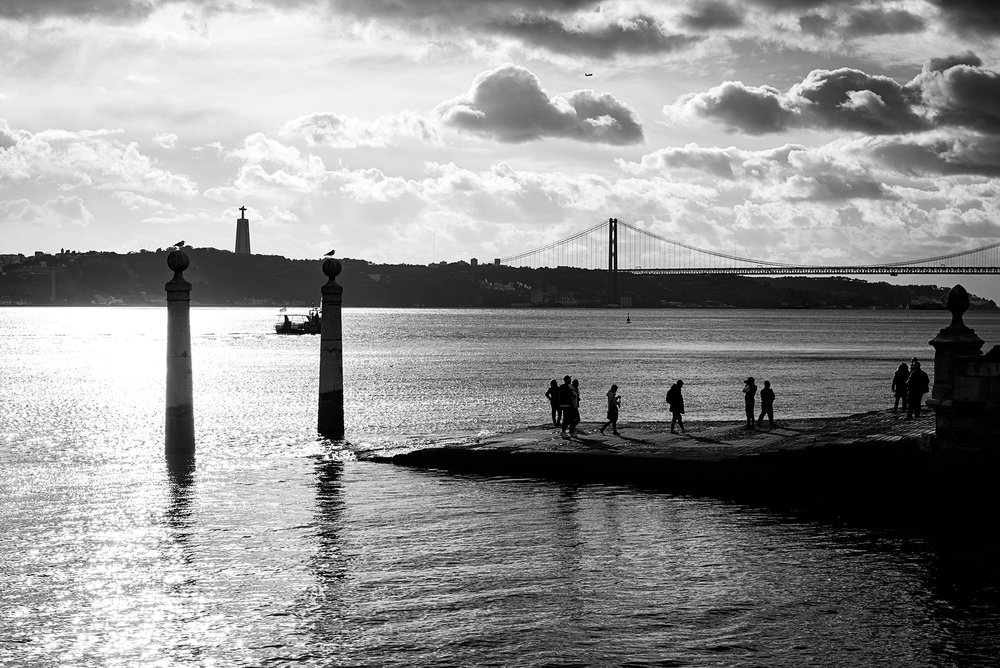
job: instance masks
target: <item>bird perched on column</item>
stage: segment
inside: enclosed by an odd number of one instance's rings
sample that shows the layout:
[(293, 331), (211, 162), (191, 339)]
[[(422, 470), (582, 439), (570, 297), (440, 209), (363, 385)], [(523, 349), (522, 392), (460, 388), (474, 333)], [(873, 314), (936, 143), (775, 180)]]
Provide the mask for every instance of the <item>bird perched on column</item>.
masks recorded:
[(180, 240), (172, 245), (174, 247), (180, 248), (184, 246), (185, 245), (185, 241), (184, 240)]
[(335, 254), (335, 250), (331, 250), (324, 255), (326, 257), (334, 256), (333, 255)]

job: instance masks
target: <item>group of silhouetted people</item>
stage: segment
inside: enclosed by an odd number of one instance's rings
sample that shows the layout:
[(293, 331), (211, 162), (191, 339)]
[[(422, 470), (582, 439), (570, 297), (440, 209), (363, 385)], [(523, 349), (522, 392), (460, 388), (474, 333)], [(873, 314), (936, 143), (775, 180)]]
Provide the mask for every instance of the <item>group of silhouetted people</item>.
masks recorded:
[(767, 416), (769, 429), (774, 427), (773, 408), (775, 396), (769, 380), (765, 380), (763, 387), (760, 391), (761, 411), (757, 417), (755, 409), (757, 389), (755, 378), (751, 376), (745, 380), (743, 390), (745, 404), (746, 422), (745, 428), (751, 430), (763, 426), (763, 420)]
[[(907, 419), (920, 418), (923, 397), (929, 390), (929, 377), (922, 369), (917, 357), (913, 357), (909, 366), (904, 362), (899, 365), (892, 378), (892, 389), (895, 399), (893, 413), (898, 412), (901, 404)], [(579, 382), (567, 375), (561, 385), (553, 379), (545, 395), (550, 401), (553, 425), (561, 428), (563, 438), (575, 435), (580, 421), (580, 399)], [(769, 380), (765, 380), (759, 392), (760, 402), (760, 413), (756, 413), (756, 399), (759, 391), (753, 376), (744, 381), (743, 391), (745, 405), (746, 423), (745, 428), (751, 430), (762, 427), (766, 416), (769, 428), (775, 428), (774, 415), (775, 393)], [(683, 380), (678, 380), (669, 388), (665, 399), (671, 414), (670, 433), (676, 433), (677, 426), (684, 433), (683, 415), (684, 411)], [(607, 394), (607, 422), (599, 429), (603, 435), (610, 426), (614, 435), (619, 435), (617, 424), (621, 402), (617, 384), (612, 384)]]
[(577, 426), (580, 422), (579, 405), (580, 398), (579, 381), (571, 378), (571, 376), (565, 375), (563, 384), (559, 385), (555, 379), (551, 381), (550, 386), (544, 395), (549, 399), (552, 413), (552, 419), (554, 426), (560, 426), (564, 437), (575, 434)]
[[(561, 428), (561, 434), (565, 439), (575, 435), (580, 421), (580, 398), (579, 381), (566, 375), (561, 385), (553, 378), (545, 394), (550, 403), (552, 424)], [(755, 412), (757, 389), (754, 378), (750, 377), (746, 379), (743, 391), (745, 401), (747, 421), (746, 428), (751, 429), (762, 426), (764, 418), (767, 417), (769, 427), (774, 428), (773, 408), (775, 395), (769, 380), (765, 380), (763, 387), (760, 391), (761, 411), (758, 417)], [(682, 391), (684, 384), (684, 380), (678, 380), (669, 388), (665, 399), (671, 414), (670, 433), (677, 433), (676, 428), (680, 428), (681, 433), (685, 433), (683, 415), (685, 411)], [(614, 435), (619, 435), (617, 426), (621, 401), (616, 384), (612, 384), (606, 395), (607, 399), (607, 420), (599, 430), (603, 435), (610, 426)]]
[[(580, 392), (579, 381), (566, 374), (561, 385), (553, 378), (544, 396), (549, 399), (551, 410), (551, 416), (553, 425), (561, 428), (561, 435), (565, 438), (575, 435), (580, 421)], [(602, 435), (610, 425), (613, 435), (619, 435), (617, 426), (621, 397), (617, 395), (618, 386), (613, 383), (607, 394), (607, 421), (600, 429)]]
[(893, 375), (892, 384), (892, 389), (895, 399), (893, 413), (898, 411), (902, 402), (902, 408), (906, 413), (906, 419), (919, 418), (923, 401), (922, 397), (929, 391), (929, 377), (921, 368), (920, 362), (914, 356), (908, 368), (906, 363), (901, 363)]

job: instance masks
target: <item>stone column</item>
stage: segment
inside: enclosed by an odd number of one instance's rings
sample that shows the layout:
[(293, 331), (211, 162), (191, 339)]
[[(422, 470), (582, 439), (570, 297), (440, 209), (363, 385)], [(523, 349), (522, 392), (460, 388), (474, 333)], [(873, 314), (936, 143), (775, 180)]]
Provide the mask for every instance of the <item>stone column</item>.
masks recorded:
[(940, 330), (937, 336), (929, 342), (935, 349), (934, 370), (934, 382), (931, 397), (939, 401), (953, 399), (955, 386), (954, 377), (955, 368), (954, 363), (956, 357), (979, 355), (984, 342), (975, 332), (964, 324), (962, 316), (968, 310), (970, 302), (968, 292), (960, 285), (955, 285), (947, 296), (946, 306), (952, 314), (952, 321), (950, 325)]
[(168, 456), (193, 456), (195, 449), (193, 410), (192, 376), (190, 325), (190, 296), (191, 284), (184, 279), (183, 272), (189, 265), (189, 259), (183, 251), (175, 250), (170, 252), (167, 258), (168, 267), (175, 272), (173, 278), (165, 284), (167, 304), (167, 363), (166, 386), (165, 449)]
[(975, 332), (964, 324), (962, 316), (969, 307), (969, 295), (962, 285), (955, 285), (949, 293), (946, 302), (947, 308), (952, 314), (952, 323), (939, 331), (937, 336), (929, 342), (935, 349), (933, 389), (926, 404), (935, 411), (935, 431), (940, 445), (945, 446), (966, 440), (970, 417), (977, 412), (977, 403), (973, 397), (961, 396), (962, 392), (956, 390), (956, 358), (970, 359), (980, 355), (983, 341)]
[(322, 267), (324, 273), (329, 279), (322, 289), (321, 343), (318, 420), (318, 432), (324, 436), (335, 439), (343, 439), (345, 431), (343, 384), (342, 298), (343, 288), (335, 280), (342, 270), (342, 263), (337, 259), (331, 257), (324, 260)]

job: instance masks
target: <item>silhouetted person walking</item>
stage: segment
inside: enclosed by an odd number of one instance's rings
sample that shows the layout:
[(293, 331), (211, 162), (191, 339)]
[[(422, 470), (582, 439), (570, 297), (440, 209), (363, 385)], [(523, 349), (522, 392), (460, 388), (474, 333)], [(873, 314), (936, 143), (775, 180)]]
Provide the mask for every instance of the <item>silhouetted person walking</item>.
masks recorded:
[(898, 412), (901, 402), (903, 411), (908, 411), (907, 382), (909, 377), (910, 371), (906, 363), (900, 363), (894, 374), (892, 381), (892, 390), (894, 394), (894, 404), (893, 413)]
[(550, 403), (552, 421), (554, 426), (560, 426), (562, 416), (559, 399), (559, 389), (558, 382), (554, 379), (550, 381), (550, 386), (545, 393), (545, 397), (549, 399)]
[(675, 425), (679, 425), (682, 433), (685, 432), (682, 419), (684, 411), (684, 402), (682, 394), (683, 380), (678, 380), (675, 384), (671, 386), (666, 395), (666, 402), (669, 406), (672, 415), (670, 431), (675, 434)]
[(614, 436), (619, 434), (617, 427), (617, 423), (619, 415), (619, 409), (621, 401), (621, 397), (617, 395), (618, 385), (612, 384), (610, 389), (607, 393), (607, 422), (600, 428), (600, 432), (604, 434), (605, 430), (608, 426), (612, 426)]
[(747, 423), (745, 428), (753, 430), (755, 427), (755, 399), (757, 391), (754, 377), (747, 377), (743, 390), (745, 401), (745, 408)]
[(906, 419), (910, 419), (914, 417), (920, 418), (921, 407), (923, 395), (929, 390), (929, 376), (921, 369), (919, 361), (914, 360), (911, 364), (911, 370), (907, 382), (908, 405), (907, 410)]
[(769, 380), (765, 380), (762, 388), (760, 392), (761, 405), (762, 409), (757, 421), (757, 426), (762, 427), (764, 416), (768, 416), (768, 424), (769, 428), (774, 428), (773, 413), (773, 405), (775, 394), (771, 388)]

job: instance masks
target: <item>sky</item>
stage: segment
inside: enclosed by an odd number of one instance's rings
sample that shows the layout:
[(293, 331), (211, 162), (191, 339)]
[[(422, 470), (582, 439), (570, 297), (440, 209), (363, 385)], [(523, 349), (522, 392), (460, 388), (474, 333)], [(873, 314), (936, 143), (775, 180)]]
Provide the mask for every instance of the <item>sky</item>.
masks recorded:
[[(155, 250), (183, 239), (191, 246), (234, 249), (237, 208), (247, 206), (253, 252), (311, 259), (336, 248), (338, 257), (419, 264), (510, 256), (557, 240), (611, 217), (686, 244), (774, 262), (864, 264), (937, 256), (1000, 241), (1000, 10), (996, 0), (679, 0), (674, 2), (555, 0), (0, 0), (0, 253)], [(972, 292), (1000, 300), (1000, 279), (938, 276), (922, 282), (966, 285)]]

